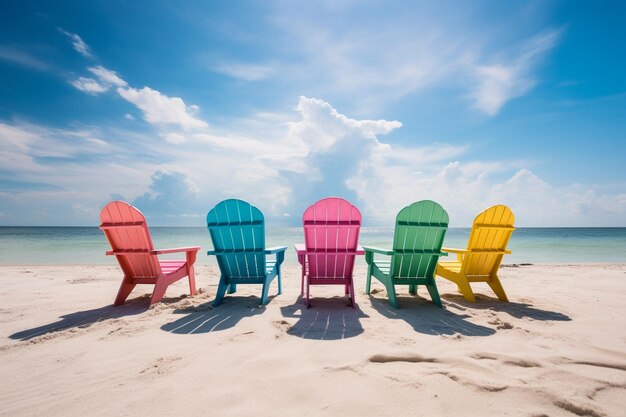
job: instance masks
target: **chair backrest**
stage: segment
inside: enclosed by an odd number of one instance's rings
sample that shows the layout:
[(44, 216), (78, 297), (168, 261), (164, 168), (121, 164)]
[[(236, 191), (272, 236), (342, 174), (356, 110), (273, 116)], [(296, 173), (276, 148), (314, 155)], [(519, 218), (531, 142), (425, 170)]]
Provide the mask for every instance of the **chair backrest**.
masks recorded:
[(472, 276), (486, 276), (490, 275), (497, 270), (499, 266), (514, 228), (514, 216), (510, 208), (504, 205), (497, 205), (489, 208), (478, 215), (475, 219), (471, 230), (467, 248), (471, 252), (463, 257), (463, 267), (466, 274)]
[(329, 197), (318, 201), (306, 209), (303, 215), (304, 238), (307, 254), (308, 272), (309, 278), (330, 279), (341, 279), (352, 276), (362, 218), (361, 214), (357, 207), (343, 199), (335, 197)]
[(414, 203), (404, 208), (398, 213), (396, 220), (393, 244), (394, 255), (391, 262), (391, 270), (394, 278), (426, 278), (433, 277), (445, 235), (448, 227), (449, 219), (447, 212), (436, 202), (428, 200), (422, 200)]
[(100, 228), (104, 233), (126, 277), (145, 278), (155, 278), (163, 274), (157, 256), (150, 253), (154, 248), (145, 217), (137, 208), (123, 201), (112, 201), (103, 208), (100, 214), (101, 223)]
[(236, 199), (227, 199), (218, 204), (207, 214), (207, 225), (215, 251), (219, 252), (217, 258), (221, 273), (233, 278), (258, 278), (265, 277), (266, 271), (264, 216), (259, 209), (244, 201)]

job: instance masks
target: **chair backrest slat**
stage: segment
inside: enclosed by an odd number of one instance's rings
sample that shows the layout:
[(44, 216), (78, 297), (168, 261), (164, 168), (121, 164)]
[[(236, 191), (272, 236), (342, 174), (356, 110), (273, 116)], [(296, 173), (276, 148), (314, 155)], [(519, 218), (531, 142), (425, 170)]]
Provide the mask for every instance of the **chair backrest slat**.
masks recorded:
[(220, 202), (207, 214), (207, 225), (215, 251), (225, 251), (217, 256), (218, 264), (222, 273), (235, 278), (264, 277), (266, 268), (264, 218), (260, 210), (244, 201), (235, 199), (231, 199)]
[(315, 203), (305, 210), (303, 216), (304, 238), (307, 254), (308, 274), (310, 278), (339, 279), (347, 278), (352, 275), (362, 219), (360, 211), (346, 200), (335, 197), (328, 197)]
[(465, 255), (464, 262), (465, 273), (469, 276), (487, 276), (492, 274), (499, 266), (511, 235), (514, 230), (514, 216), (511, 210), (507, 206), (501, 205), (497, 205), (487, 209), (481, 213), (475, 218), (470, 235), (467, 248), (471, 253)]
[(397, 253), (392, 257), (391, 270), (394, 278), (420, 278), (433, 276), (447, 229), (449, 220), (447, 212), (436, 202), (428, 200), (424, 200), (412, 204), (402, 209), (397, 216), (393, 244), (393, 248)]
[(123, 201), (112, 201), (102, 209), (100, 216), (101, 228), (110, 244), (113, 252), (117, 252), (116, 257), (126, 277), (156, 278), (162, 274), (161, 268), (157, 256), (150, 253), (154, 248), (145, 217), (138, 209)]

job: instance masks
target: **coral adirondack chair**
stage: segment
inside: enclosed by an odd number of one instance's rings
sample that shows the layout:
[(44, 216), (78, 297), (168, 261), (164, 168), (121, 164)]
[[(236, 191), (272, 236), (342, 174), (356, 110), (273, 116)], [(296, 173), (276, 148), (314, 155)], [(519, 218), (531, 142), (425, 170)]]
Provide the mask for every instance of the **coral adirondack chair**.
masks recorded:
[[(412, 204), (402, 209), (397, 215), (394, 234), (393, 248), (389, 250), (370, 247), (364, 247), (366, 260), (368, 267), (366, 286), (366, 294), (370, 293), (372, 275), (385, 285), (390, 305), (398, 309), (395, 286), (400, 285), (408, 285), (410, 294), (417, 294), (417, 285), (425, 285), (435, 305), (442, 307), (434, 276), (435, 270), (439, 257), (447, 255), (441, 251), (444, 237), (448, 227), (449, 219), (447, 212), (436, 202), (428, 200), (423, 200)], [(375, 254), (384, 255), (391, 257), (385, 260), (375, 260)]]
[(504, 255), (512, 253), (506, 247), (514, 229), (514, 216), (509, 207), (502, 205), (496, 205), (480, 213), (474, 220), (466, 250), (461, 249), (443, 248), (446, 252), (457, 253), (457, 262), (440, 262), (437, 267), (436, 274), (457, 284), (459, 290), (467, 301), (475, 302), (475, 297), (470, 285), (471, 282), (486, 282), (496, 294), (501, 301), (509, 301), (497, 273)]
[[(169, 285), (183, 278), (188, 277), (191, 296), (196, 294), (195, 282), (194, 265), (199, 247), (189, 247), (159, 250), (155, 250), (145, 217), (137, 208), (123, 201), (112, 201), (103, 208), (100, 215), (101, 223), (100, 228), (104, 233), (113, 250), (106, 252), (106, 255), (114, 255), (124, 273), (124, 277), (113, 305), (122, 305), (137, 284), (153, 284), (154, 288), (150, 301), (150, 305), (161, 301)], [(185, 252), (186, 260), (159, 260), (157, 255)]]
[[(207, 215), (207, 226), (215, 249), (206, 253), (216, 256), (221, 275), (216, 296), (213, 305), (217, 306), (221, 303), (226, 293), (235, 293), (237, 284), (263, 284), (261, 302), (262, 306), (267, 302), (269, 286), (274, 278), (278, 276), (278, 294), (282, 294), (281, 269), (287, 246), (265, 248), (265, 232), (264, 217), (259, 209), (242, 200), (228, 199), (217, 204)], [(269, 254), (275, 254), (275, 260), (266, 260)]]
[(299, 262), (302, 266), (301, 294), (303, 293), (306, 280), (306, 306), (310, 307), (310, 285), (341, 285), (345, 287), (345, 294), (350, 296), (351, 305), (355, 307), (353, 275), (355, 257), (364, 253), (363, 249), (358, 245), (358, 241), (362, 218), (360, 211), (346, 200), (335, 197), (329, 197), (318, 201), (305, 210), (303, 217), (304, 236), (305, 244), (295, 244)]

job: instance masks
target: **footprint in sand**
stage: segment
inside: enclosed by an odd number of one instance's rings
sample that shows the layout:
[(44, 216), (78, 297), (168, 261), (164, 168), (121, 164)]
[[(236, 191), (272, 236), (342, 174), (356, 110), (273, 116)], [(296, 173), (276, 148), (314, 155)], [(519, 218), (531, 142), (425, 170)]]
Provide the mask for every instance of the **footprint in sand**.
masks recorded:
[(293, 327), (292, 324), (285, 320), (279, 320), (271, 322), (274, 326), (279, 332), (275, 337), (275, 338), (279, 338), (283, 336), (285, 334)]
[(160, 357), (149, 366), (141, 371), (140, 370), (140, 374), (146, 376), (155, 376), (164, 375), (172, 373), (175, 369), (175, 363), (181, 360), (183, 357), (175, 356), (170, 356), (168, 357)]
[(106, 336), (99, 339), (101, 340), (105, 340), (110, 337), (131, 337), (136, 336), (146, 330), (146, 326), (134, 327), (130, 326), (126, 321), (122, 320), (116, 321), (114, 323), (110, 323), (116, 325), (115, 328), (109, 331)]
[(489, 353), (482, 352), (478, 352), (469, 356), (473, 359), (482, 360), (491, 360), (498, 361), (506, 365), (527, 368), (538, 368), (542, 366), (541, 364), (535, 361), (528, 359), (503, 356), (496, 355)]
[(440, 335), (441, 338), (446, 339), (460, 341), (464, 340), (465, 337), (462, 334), (458, 333), (454, 333), (456, 334), (448, 335)]
[(576, 404), (568, 400), (563, 399), (559, 399), (554, 401), (554, 405), (564, 410), (579, 416), (601, 417), (605, 417), (605, 414), (600, 412), (596, 410), (592, 407), (586, 405)]
[(233, 336), (228, 339), (229, 341), (234, 342), (235, 342), (248, 337), (255, 333), (254, 331), (245, 331), (247, 332), (240, 333)]
[(403, 346), (415, 344), (416, 342), (412, 339), (405, 337), (401, 337), (394, 343), (397, 345)]
[(418, 355), (411, 355), (413, 354), (405, 355), (395, 355), (379, 354), (375, 354), (369, 358), (369, 361), (373, 363), (383, 363), (398, 362), (421, 363), (437, 363), (440, 361), (438, 359), (429, 357), (425, 357)]
[(497, 385), (487, 381), (482, 381), (480, 382), (467, 377), (460, 376), (447, 371), (437, 371), (432, 374), (439, 374), (445, 376), (451, 380), (460, 384), (466, 387), (477, 390), (483, 392), (491, 392), (489, 393), (504, 391), (510, 387), (507, 385)]
[(515, 328), (513, 326), (513, 325), (508, 322), (505, 322), (498, 318), (496, 318), (493, 320), (488, 321), (488, 324), (495, 325), (497, 329), (506, 329), (506, 330)]

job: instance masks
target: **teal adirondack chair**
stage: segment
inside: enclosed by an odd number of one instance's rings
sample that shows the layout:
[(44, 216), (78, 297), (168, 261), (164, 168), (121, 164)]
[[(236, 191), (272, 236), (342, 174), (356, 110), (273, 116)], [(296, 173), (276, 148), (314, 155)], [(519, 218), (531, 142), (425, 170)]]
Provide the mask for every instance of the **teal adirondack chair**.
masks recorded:
[[(412, 204), (402, 209), (397, 215), (393, 243), (393, 249), (388, 250), (371, 247), (363, 247), (368, 268), (366, 287), (366, 294), (370, 293), (372, 275), (386, 286), (389, 302), (393, 308), (398, 308), (395, 285), (408, 285), (410, 294), (417, 294), (417, 285), (425, 285), (434, 304), (442, 307), (434, 276), (435, 271), (439, 257), (447, 255), (441, 249), (449, 220), (447, 212), (436, 202), (428, 200), (424, 200)], [(385, 260), (375, 259), (375, 254), (387, 256)]]
[[(278, 294), (282, 294), (281, 271), (281, 265), (284, 260), (286, 246), (266, 248), (265, 243), (264, 217), (260, 210), (244, 201), (235, 199), (231, 199), (220, 202), (207, 214), (207, 226), (215, 249), (206, 253), (216, 256), (221, 275), (216, 296), (213, 305), (217, 306), (221, 303), (226, 293), (235, 293), (237, 284), (263, 284), (261, 302), (263, 306), (267, 301), (269, 286), (274, 278), (278, 276)], [(275, 260), (266, 260), (268, 254), (275, 254)]]

